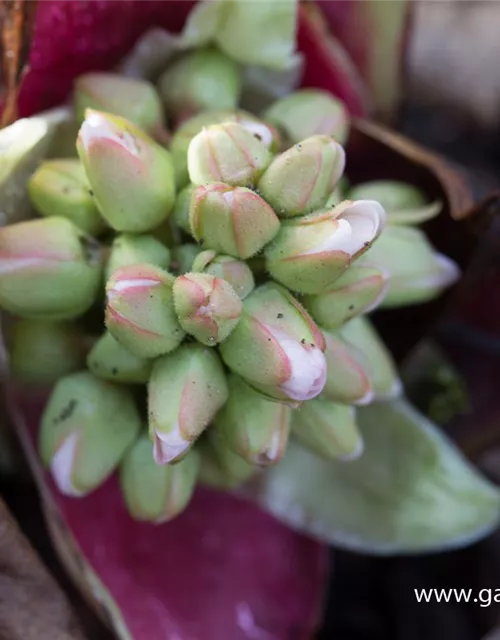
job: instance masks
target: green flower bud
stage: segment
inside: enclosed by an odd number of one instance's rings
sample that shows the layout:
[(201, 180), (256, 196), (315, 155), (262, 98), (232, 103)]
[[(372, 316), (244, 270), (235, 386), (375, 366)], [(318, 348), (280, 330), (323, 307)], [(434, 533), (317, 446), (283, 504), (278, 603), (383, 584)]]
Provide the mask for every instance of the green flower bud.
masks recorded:
[(94, 345), (87, 357), (87, 365), (89, 370), (97, 377), (115, 382), (131, 384), (130, 383), (144, 384), (148, 382), (153, 364), (152, 359), (140, 358), (134, 355), (123, 346), (109, 333), (104, 333)]
[(215, 351), (196, 344), (182, 346), (173, 353), (158, 359), (154, 365), (148, 388), (149, 404), (148, 410), (150, 436), (154, 444), (154, 459), (159, 464), (165, 464), (177, 461), (185, 455), (195, 440), (207, 427), (228, 398), (228, 389), (223, 367)]
[(197, 185), (222, 182), (231, 186), (254, 187), (260, 177), (271, 161), (272, 157), (265, 144), (246, 128), (235, 122), (227, 122), (206, 127), (191, 140), (187, 156), (189, 176), (192, 183)]
[(325, 354), (327, 366), (327, 373), (323, 396), (332, 401), (349, 405), (353, 404), (362, 405), (369, 404), (375, 396), (372, 381), (372, 373), (370, 363), (363, 353), (353, 345), (341, 339), (338, 335), (323, 331), (326, 345)]
[(258, 182), (258, 190), (261, 195), (275, 210), (280, 217), (292, 217), (305, 214), (324, 207), (327, 200), (332, 193), (344, 170), (345, 162), (345, 153), (341, 145), (331, 138), (319, 135), (310, 137), (295, 145), (275, 158)]
[(185, 54), (171, 64), (159, 79), (158, 86), (161, 97), (169, 114), (177, 121), (183, 120), (201, 111), (212, 109), (234, 109), (238, 103), (241, 90), (241, 70), (238, 64), (218, 50), (211, 49), (199, 49)]
[(85, 360), (85, 353), (84, 342), (82, 333), (75, 324), (67, 322), (55, 322), (35, 320), (20, 320), (14, 324), (9, 338), (9, 364), (12, 375), (16, 378), (25, 382), (39, 384), (52, 384), (62, 376), (82, 368)]
[(192, 271), (192, 269), (194, 262), (201, 251), (201, 247), (193, 243), (186, 243), (172, 248), (172, 261), (171, 266), (172, 270), (179, 274), (183, 274)]
[(193, 185), (188, 185), (181, 190), (176, 199), (172, 214), (174, 220), (178, 227), (179, 227), (186, 233), (191, 235), (190, 216), (191, 199), (195, 188)]
[(371, 311), (381, 304), (388, 290), (389, 276), (385, 270), (365, 264), (357, 263), (353, 265), (324, 292), (317, 295), (304, 296), (303, 301), (305, 306), (320, 326), (329, 329), (335, 329), (354, 317)]
[(252, 389), (239, 377), (232, 375), (229, 379), (229, 399), (216, 417), (213, 427), (226, 446), (246, 460), (250, 465), (265, 466), (276, 463), (285, 453), (287, 444), (292, 410), (285, 405), (268, 399), (258, 392)]
[(25, 318), (58, 320), (76, 318), (88, 310), (97, 297), (102, 273), (100, 246), (68, 220), (56, 216), (38, 220), (32, 220), (0, 228), (0, 306), (11, 313)]
[(438, 215), (442, 209), (442, 203), (437, 201), (428, 203), (423, 193), (417, 188), (412, 185), (402, 182), (386, 180), (377, 180), (356, 185), (349, 192), (349, 199), (373, 199), (378, 201), (386, 211), (388, 225), (409, 225), (422, 223)]
[(105, 230), (106, 225), (98, 210), (91, 193), (84, 170), (79, 161), (75, 159), (63, 159), (59, 160), (49, 160), (42, 163), (29, 180), (28, 189), (30, 198), (37, 211), (44, 216), (60, 216), (68, 219), (81, 229), (91, 235), (98, 235)]
[(121, 234), (116, 237), (112, 244), (105, 272), (107, 281), (116, 270), (122, 267), (138, 264), (148, 264), (167, 269), (169, 266), (171, 258), (169, 249), (152, 235)]
[(210, 428), (205, 433), (197, 444), (197, 449), (200, 454), (200, 462), (199, 481), (203, 484), (216, 489), (223, 490), (233, 489), (244, 482), (250, 479), (255, 474), (256, 470), (255, 466), (248, 463), (240, 456), (236, 454), (228, 448), (223, 439), (218, 434), (216, 429)]
[(114, 230), (140, 233), (154, 229), (169, 215), (175, 200), (175, 189), (173, 161), (168, 151), (155, 142), (141, 130), (125, 119), (102, 112), (87, 110), (86, 117), (78, 133), (77, 149), (100, 212)]
[(191, 203), (190, 222), (193, 236), (208, 248), (223, 253), (245, 259), (255, 254), (274, 238), (280, 228), (280, 222), (273, 210), (261, 197), (249, 189), (240, 187), (233, 187), (220, 183), (200, 186), (195, 189)]
[(315, 213), (296, 219), (284, 221), (273, 243), (266, 251), (266, 266), (272, 277), (291, 289), (303, 293), (321, 293), (330, 287), (343, 274), (350, 264), (366, 251), (382, 231), (385, 219), (384, 211), (376, 201), (345, 201), (333, 209)]
[(214, 251), (209, 250), (199, 253), (194, 261), (192, 271), (206, 273), (222, 279), (228, 282), (242, 300), (255, 288), (255, 283), (252, 271), (248, 265), (243, 261), (226, 255), (219, 255)]
[(276, 153), (280, 147), (280, 138), (276, 129), (260, 120), (250, 113), (240, 110), (230, 111), (211, 111), (203, 112), (185, 121), (176, 131), (172, 137), (170, 144), (170, 150), (174, 161), (176, 180), (178, 190), (188, 184), (189, 180), (187, 161), (188, 150), (191, 140), (207, 126), (229, 122), (236, 122), (245, 128), (264, 144), (271, 153)]
[(229, 283), (224, 280), (208, 274), (194, 273), (187, 273), (176, 278), (173, 287), (175, 309), (181, 326), (186, 332), (192, 335), (200, 342), (211, 347), (226, 339), (237, 325), (241, 314), (242, 306), (241, 300)]
[(153, 459), (151, 442), (147, 435), (142, 435), (129, 450), (122, 462), (120, 470), (120, 478), (123, 495), (130, 515), (136, 520), (152, 522), (158, 524), (170, 521), (182, 512), (189, 503), (195, 487), (199, 466), (199, 456), (196, 451), (191, 451), (182, 461), (174, 465), (157, 465)]
[(139, 358), (154, 358), (176, 349), (185, 335), (179, 324), (175, 313), (172, 289), (175, 277), (156, 266), (146, 265), (134, 265), (117, 269), (106, 285), (107, 302), (106, 311), (106, 325), (111, 334), (128, 350)]
[(58, 488), (63, 494), (76, 497), (86, 495), (102, 484), (118, 465), (124, 453), (137, 437), (140, 429), (140, 418), (131, 393), (127, 389), (96, 378), (87, 372), (78, 372), (62, 378), (56, 385), (43, 414), (39, 439), (40, 456), (44, 464), (50, 467), (52, 476)]
[(456, 282), (460, 275), (459, 267), (448, 257), (435, 251), (424, 233), (417, 228), (407, 227), (393, 227), (389, 226), (373, 246), (367, 258), (368, 262), (383, 269), (389, 274), (389, 287), (388, 292), (381, 304), (382, 307), (393, 307), (426, 302), (438, 296), (443, 290)]
[(244, 300), (242, 316), (236, 328), (229, 337), (219, 347), (224, 362), (233, 371), (245, 379), (249, 384), (272, 398), (286, 402), (302, 402), (317, 396), (323, 389), (326, 379), (326, 363), (323, 353), (325, 347), (324, 338), (319, 330), (303, 308), (287, 290), (272, 282), (257, 288)]
[(376, 399), (389, 399), (400, 395), (402, 391), (402, 384), (398, 375), (396, 365), (390, 353), (370, 321), (365, 317), (360, 316), (349, 321), (338, 330), (337, 335), (345, 342), (352, 345), (362, 352), (366, 361), (370, 366), (370, 375)]
[(94, 110), (107, 112), (126, 119), (152, 136), (161, 135), (164, 125), (163, 110), (159, 96), (154, 86), (146, 80), (128, 77), (108, 72), (91, 72), (79, 76), (74, 83), (74, 102), (77, 120), (82, 123), (85, 118), (85, 113), (88, 108)]
[[(341, 144), (346, 142), (349, 132), (349, 115), (343, 103), (329, 93), (318, 89), (301, 89), (278, 100), (268, 108), (262, 117), (284, 131), (286, 137), (291, 143), (295, 144), (308, 137), (315, 135), (326, 135), (331, 137)], [(363, 199), (377, 199), (372, 197)]]
[(357, 459), (362, 455), (364, 446), (363, 440), (356, 423), (356, 413), (354, 407), (335, 403), (321, 397), (306, 403), (298, 410), (293, 412), (292, 421), (292, 435), (296, 440), (319, 456), (330, 459), (337, 459), (349, 461)]

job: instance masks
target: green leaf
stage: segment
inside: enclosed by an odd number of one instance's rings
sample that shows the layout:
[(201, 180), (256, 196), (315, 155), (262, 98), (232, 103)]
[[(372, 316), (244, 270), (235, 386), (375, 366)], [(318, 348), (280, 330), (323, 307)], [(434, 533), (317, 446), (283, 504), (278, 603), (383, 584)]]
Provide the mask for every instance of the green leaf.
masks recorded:
[(262, 476), (248, 490), (261, 506), (292, 527), (322, 540), (354, 551), (375, 554), (388, 554), (439, 551), (467, 545), (487, 534), (497, 525), (500, 514), (500, 492), (474, 470), (452, 443), (429, 421), (404, 400), (376, 404), (358, 410), (359, 425), (365, 442), (365, 454), (354, 462), (324, 461), (293, 443), (282, 462)]

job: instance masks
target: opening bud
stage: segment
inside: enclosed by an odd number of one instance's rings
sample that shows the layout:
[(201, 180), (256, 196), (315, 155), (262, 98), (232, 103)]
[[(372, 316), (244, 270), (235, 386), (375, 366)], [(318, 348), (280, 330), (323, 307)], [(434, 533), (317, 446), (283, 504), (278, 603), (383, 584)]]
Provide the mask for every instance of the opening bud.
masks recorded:
[(176, 349), (185, 335), (178, 322), (174, 307), (172, 287), (175, 279), (170, 273), (152, 265), (145, 264), (123, 267), (114, 272), (106, 286), (107, 301), (106, 312), (106, 325), (111, 334), (128, 350), (139, 358), (153, 358)]
[(272, 283), (257, 288), (244, 300), (242, 316), (236, 328), (225, 342), (220, 345), (220, 350), (223, 360), (230, 369), (245, 379), (252, 386), (270, 397), (283, 402), (303, 402), (320, 394), (326, 382), (326, 362), (323, 353), (325, 345), (323, 336), (308, 314), (293, 296), (286, 289)]
[(96, 378), (87, 372), (79, 372), (64, 377), (57, 383), (49, 400), (42, 418), (39, 440), (40, 455), (44, 464), (50, 467), (52, 477), (61, 493), (75, 497), (84, 496), (102, 484), (118, 465), (125, 452), (137, 437), (140, 427), (140, 418), (131, 392), (127, 389)]
[(169, 215), (175, 200), (175, 187), (173, 162), (169, 152), (158, 144), (140, 129), (127, 120), (104, 112), (93, 111), (89, 109), (79, 131), (77, 142), (77, 149), (99, 210), (111, 227), (118, 231), (140, 233), (151, 230), (160, 225)]
[(266, 251), (266, 266), (272, 277), (294, 291), (311, 294), (324, 292), (328, 288), (342, 275), (352, 262), (368, 250), (383, 228), (385, 217), (382, 207), (375, 201), (345, 201), (333, 209), (307, 215), (303, 217), (283, 222), (277, 236), (272, 244)]
[(154, 365), (148, 388), (149, 408), (148, 412), (150, 437), (153, 441), (153, 453), (155, 461), (159, 464), (165, 464), (177, 461), (185, 455), (196, 439), (207, 427), (228, 398), (228, 389), (223, 367), (215, 351), (195, 344), (182, 346), (173, 353), (158, 359)]

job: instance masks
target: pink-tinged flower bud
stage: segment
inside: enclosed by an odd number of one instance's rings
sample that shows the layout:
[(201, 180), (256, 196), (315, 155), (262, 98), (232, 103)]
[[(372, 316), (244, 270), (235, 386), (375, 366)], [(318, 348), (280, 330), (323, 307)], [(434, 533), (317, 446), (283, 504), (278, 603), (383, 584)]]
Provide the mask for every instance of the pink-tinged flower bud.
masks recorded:
[(219, 490), (227, 490), (235, 488), (255, 475), (257, 468), (253, 465), (248, 463), (240, 456), (232, 451), (226, 444), (223, 438), (219, 435), (217, 430), (211, 427), (202, 436), (195, 447), (200, 454), (200, 462), (199, 479), (200, 483)]
[(97, 204), (101, 213), (111, 227), (118, 231), (140, 233), (154, 229), (169, 215), (175, 200), (174, 166), (169, 152), (158, 144), (140, 129), (125, 119), (102, 112), (87, 110), (85, 119), (78, 134), (77, 149)]
[(234, 109), (238, 103), (240, 95), (242, 82), (240, 65), (216, 49), (209, 48), (196, 50), (185, 54), (171, 64), (159, 79), (158, 86), (160, 94), (169, 115), (177, 122), (209, 109)]
[(76, 318), (88, 310), (97, 298), (102, 275), (102, 258), (99, 245), (67, 219), (56, 217), (50, 217), (6, 226), (0, 229), (0, 307), (12, 313), (25, 318), (58, 320)]
[(171, 269), (178, 274), (183, 274), (192, 271), (192, 267), (196, 258), (201, 251), (201, 247), (193, 243), (186, 243), (172, 248), (172, 256)]
[(250, 387), (240, 377), (232, 375), (229, 379), (229, 399), (216, 417), (212, 427), (227, 447), (239, 455), (250, 464), (260, 466), (266, 466), (278, 462), (285, 453), (288, 440), (292, 410), (284, 404), (272, 401)]
[(184, 187), (177, 196), (172, 213), (173, 219), (178, 227), (191, 236), (190, 215), (191, 200), (195, 188), (194, 185), (189, 185)]
[(217, 254), (214, 250), (200, 252), (194, 261), (192, 271), (206, 273), (225, 280), (229, 283), (241, 299), (246, 298), (255, 286), (254, 276), (249, 266), (243, 261), (230, 256)]
[(154, 358), (176, 349), (185, 335), (178, 322), (174, 306), (172, 289), (175, 278), (169, 273), (157, 267), (147, 264), (143, 265), (134, 265), (117, 269), (106, 285), (107, 302), (106, 311), (106, 325), (111, 334), (128, 350), (139, 358)]
[(305, 296), (303, 302), (308, 310), (321, 327), (328, 329), (335, 329), (354, 317), (371, 311), (381, 304), (388, 290), (389, 280), (389, 274), (383, 269), (365, 264), (356, 263), (350, 266), (344, 274), (338, 279), (323, 293), (316, 295)]
[(51, 384), (63, 376), (83, 368), (85, 360), (84, 336), (79, 328), (75, 324), (68, 322), (57, 322), (34, 320), (20, 320), (15, 323), (10, 333), (8, 342), (9, 352), (9, 365), (10, 373), (16, 378), (24, 382), (38, 384)]
[(245, 111), (239, 110), (215, 110), (203, 112), (182, 123), (171, 138), (170, 149), (174, 162), (177, 188), (180, 189), (189, 183), (189, 176), (187, 164), (187, 155), (189, 146), (192, 139), (201, 132), (203, 128), (211, 125), (229, 122), (237, 122), (255, 136), (272, 153), (276, 153), (280, 147), (280, 136), (275, 128), (263, 122), (253, 115)]
[(335, 403), (322, 397), (306, 403), (299, 409), (293, 412), (292, 419), (292, 435), (302, 446), (306, 447), (319, 456), (329, 459), (337, 459), (349, 461), (359, 458), (363, 454), (364, 445), (362, 437), (356, 423), (356, 412), (354, 407)]
[(327, 376), (323, 396), (332, 401), (344, 404), (366, 405), (370, 403), (375, 397), (372, 381), (372, 375), (370, 363), (363, 353), (353, 345), (343, 340), (336, 334), (323, 331), (326, 345), (325, 355), (327, 366)]
[(266, 251), (266, 265), (271, 276), (292, 290), (307, 294), (322, 293), (327, 289), (343, 274), (350, 264), (370, 248), (372, 243), (382, 231), (385, 219), (383, 209), (374, 201), (345, 201), (331, 210), (326, 210), (295, 219), (284, 221), (276, 238)]
[(136, 356), (129, 351), (113, 337), (110, 333), (106, 332), (93, 346), (87, 357), (87, 365), (89, 370), (97, 377), (114, 382), (130, 384), (144, 384), (148, 382), (154, 361), (148, 358), (140, 358)]
[(81, 163), (76, 159), (63, 159), (59, 160), (48, 160), (42, 163), (31, 177), (28, 184), (29, 196), (36, 210), (43, 216), (60, 216), (68, 219), (85, 232), (91, 235), (98, 235), (105, 230), (106, 225), (94, 201)]
[(231, 187), (221, 182), (205, 186), (199, 186), (195, 189), (191, 203), (190, 220), (192, 233), (194, 237), (208, 248), (218, 252), (245, 259), (254, 255), (275, 237), (280, 227), (280, 222), (273, 210), (261, 197), (249, 189), (240, 187)]
[(369, 363), (371, 380), (376, 399), (389, 399), (399, 396), (402, 391), (402, 384), (397, 372), (397, 368), (392, 356), (375, 329), (371, 323), (366, 317), (360, 316), (349, 321), (338, 330), (337, 335), (349, 345), (353, 346), (363, 353), (365, 361)]
[(293, 144), (298, 143), (308, 137), (315, 135), (326, 135), (331, 137), (341, 144), (345, 143), (348, 137), (350, 124), (349, 115), (343, 103), (329, 93), (318, 89), (301, 89), (278, 100), (270, 106), (264, 114), (264, 119), (284, 131), (286, 138)]
[(258, 182), (258, 191), (262, 196), (274, 209), (280, 217), (292, 217), (302, 215), (324, 207), (328, 198), (332, 193), (344, 170), (345, 162), (345, 153), (341, 145), (330, 137), (318, 135), (310, 137), (295, 145), (275, 158), (264, 173)]
[(355, 185), (349, 192), (348, 199), (372, 199), (378, 201), (385, 209), (387, 216), (387, 224), (392, 225), (403, 225), (420, 224), (438, 215), (442, 209), (442, 203), (438, 201), (429, 203), (422, 192), (412, 185), (400, 181), (378, 180)]
[(63, 494), (76, 497), (84, 496), (102, 484), (118, 465), (125, 452), (137, 437), (142, 423), (131, 392), (127, 389), (96, 378), (87, 372), (79, 372), (62, 378), (54, 388), (42, 418), (39, 440), (39, 448), (42, 462), (50, 468), (52, 476), (58, 488)]
[(85, 113), (88, 108), (113, 114), (125, 118), (138, 127), (154, 137), (163, 136), (164, 122), (163, 110), (159, 96), (153, 84), (143, 79), (132, 78), (108, 72), (91, 72), (79, 76), (74, 83), (74, 102), (77, 121), (82, 122), (85, 118)]
[(199, 454), (192, 449), (183, 460), (174, 465), (157, 465), (151, 454), (151, 441), (145, 433), (135, 443), (128, 451), (120, 466), (120, 481), (124, 499), (130, 514), (135, 520), (146, 521), (159, 524), (170, 521), (182, 512), (188, 504), (195, 488), (199, 467)]
[(379, 266), (389, 273), (389, 290), (381, 304), (382, 307), (395, 307), (426, 302), (440, 295), (442, 291), (455, 283), (460, 275), (460, 270), (456, 263), (446, 256), (435, 251), (424, 233), (416, 228), (400, 226), (389, 226), (373, 246), (366, 259), (371, 264)]
[(225, 340), (230, 334), (238, 323), (242, 308), (242, 301), (229, 283), (222, 279), (208, 274), (196, 273), (187, 273), (176, 278), (173, 287), (174, 303), (179, 323), (184, 330), (205, 345), (212, 346)]
[(189, 175), (191, 182), (196, 185), (201, 185), (222, 182), (228, 185), (244, 187), (253, 187), (270, 163), (272, 156), (265, 144), (246, 128), (235, 122), (228, 122), (207, 127), (194, 137), (189, 145), (187, 158)]
[(228, 388), (223, 368), (216, 351), (196, 344), (182, 345), (173, 353), (158, 359), (154, 365), (148, 388), (149, 404), (148, 408), (150, 437), (153, 441), (153, 455), (157, 464), (165, 464), (177, 461), (185, 455), (196, 439), (207, 427), (228, 398)]
[(220, 345), (220, 350), (223, 360), (230, 369), (245, 379), (249, 384), (272, 398), (285, 402), (303, 402), (320, 394), (326, 382), (326, 361), (323, 353), (325, 345), (323, 336), (308, 314), (292, 295), (285, 288), (270, 283), (257, 288), (245, 299), (241, 318), (236, 328), (225, 342)]
[(161, 242), (152, 235), (148, 234), (136, 235), (138, 234), (121, 234), (116, 237), (111, 246), (110, 252), (105, 271), (107, 281), (116, 270), (122, 267), (140, 264), (148, 264), (167, 269), (169, 266), (171, 258), (169, 249)]

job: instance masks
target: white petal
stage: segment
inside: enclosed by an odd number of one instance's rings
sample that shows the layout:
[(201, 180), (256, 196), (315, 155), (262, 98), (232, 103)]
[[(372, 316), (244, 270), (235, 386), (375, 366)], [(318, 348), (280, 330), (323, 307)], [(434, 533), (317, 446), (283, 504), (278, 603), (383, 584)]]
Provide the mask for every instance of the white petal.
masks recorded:
[(98, 139), (108, 139), (120, 145), (130, 153), (137, 156), (139, 152), (136, 140), (133, 135), (124, 130), (119, 132), (115, 126), (97, 113), (91, 113), (83, 122), (79, 133), (79, 137), (85, 150), (87, 151), (92, 141)]
[(191, 445), (191, 441), (185, 439), (181, 432), (179, 425), (177, 423), (170, 432), (166, 433), (155, 431), (153, 449), (153, 456), (156, 463), (160, 465), (167, 464), (178, 457)]
[(73, 469), (76, 450), (78, 442), (78, 432), (72, 432), (67, 436), (58, 449), (52, 459), (50, 466), (51, 474), (60, 492), (68, 496), (79, 497), (85, 493), (75, 488), (71, 477)]

